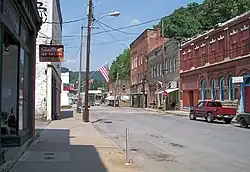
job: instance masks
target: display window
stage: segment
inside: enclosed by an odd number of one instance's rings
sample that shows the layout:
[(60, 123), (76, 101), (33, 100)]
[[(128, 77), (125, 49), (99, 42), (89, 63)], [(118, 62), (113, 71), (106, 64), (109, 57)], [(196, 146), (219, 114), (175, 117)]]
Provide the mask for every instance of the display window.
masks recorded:
[(20, 90), (16, 87), (18, 86), (17, 79), (17, 77), (19, 72), (18, 69), (19, 45), (17, 41), (15, 40), (13, 35), (9, 32), (7, 28), (4, 28), (4, 32), (2, 62), (2, 86), (1, 109), (2, 107), (1, 114), (1, 132), (2, 136), (7, 135), (16, 135), (18, 132), (18, 123), (17, 110), (18, 106), (17, 101), (17, 90)]
[(28, 129), (28, 92), (29, 88), (28, 83), (28, 73), (29, 57), (28, 53), (25, 53), (24, 49), (20, 48), (19, 68), (19, 130), (24, 130)]

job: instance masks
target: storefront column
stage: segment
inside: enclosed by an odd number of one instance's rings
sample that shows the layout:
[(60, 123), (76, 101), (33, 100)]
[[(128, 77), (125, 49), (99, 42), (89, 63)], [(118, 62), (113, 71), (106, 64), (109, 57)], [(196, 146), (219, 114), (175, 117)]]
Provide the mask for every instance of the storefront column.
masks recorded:
[(47, 69), (47, 121), (51, 121), (52, 119), (52, 69), (53, 68), (49, 67)]
[[(4, 33), (3, 32), (3, 25), (0, 21), (0, 74), (1, 72), (0, 77), (0, 111), (2, 108), (2, 70), (3, 54), (3, 40), (4, 42), (3, 37)], [(2, 141), (1, 140), (2, 136), (1, 138), (2, 134), (1, 136), (2, 131), (1, 133), (0, 131), (0, 147), (2, 147), (1, 144)], [(4, 159), (1, 158), (2, 156), (0, 156), (0, 165), (1, 164), (3, 163)], [(0, 154), (2, 155), (4, 152), (3, 153), (1, 148), (0, 150)], [(1, 124), (2, 121), (0, 121)], [(0, 119), (1, 120), (1, 117)]]
[(30, 37), (31, 57), (30, 55), (28, 66), (29, 71), (28, 78), (28, 82), (31, 89), (28, 92), (28, 102), (29, 122), (28, 120), (30, 130), (31, 132), (32, 138), (35, 138), (35, 88), (36, 70), (36, 34), (34, 31)]

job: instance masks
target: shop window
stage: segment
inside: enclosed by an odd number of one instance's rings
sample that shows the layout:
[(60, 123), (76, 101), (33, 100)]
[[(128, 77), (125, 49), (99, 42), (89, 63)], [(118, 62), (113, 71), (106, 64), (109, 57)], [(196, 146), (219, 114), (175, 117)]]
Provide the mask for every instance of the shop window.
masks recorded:
[(215, 100), (216, 98), (216, 83), (214, 79), (211, 81), (211, 99)]
[(28, 64), (29, 60), (28, 55), (21, 47), (20, 51), (20, 55), (19, 72), (19, 93), (19, 130), (23, 130), (28, 129), (28, 91)]
[(206, 100), (206, 81), (204, 80), (203, 79), (201, 83), (202, 91), (202, 100)]
[(16, 135), (18, 130), (17, 113), (19, 112), (17, 111), (18, 103), (17, 94), (19, 89), (17, 88), (18, 82), (17, 84), (18, 72), (18, 56), (19, 52), (18, 51), (18, 47), (19, 47), (17, 42), (11, 34), (6, 29), (4, 33), (3, 57), (2, 62), (2, 98), (1, 96), (2, 102), (1, 107), (2, 107), (1, 111), (2, 115), (1, 128), (1, 134), (4, 135)]
[(224, 78), (221, 78), (220, 81), (220, 100), (223, 101), (224, 99)]

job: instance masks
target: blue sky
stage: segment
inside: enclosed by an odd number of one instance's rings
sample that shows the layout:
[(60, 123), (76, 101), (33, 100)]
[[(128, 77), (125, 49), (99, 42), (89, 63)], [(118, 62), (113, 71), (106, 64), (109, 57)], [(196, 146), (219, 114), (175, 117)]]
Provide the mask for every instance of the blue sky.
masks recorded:
[[(191, 2), (196, 2), (200, 3), (204, 0), (93, 0), (94, 3), (101, 1), (94, 9), (94, 16), (96, 18), (113, 11), (118, 11), (122, 14), (118, 17), (106, 17), (100, 20), (103, 23), (115, 28), (137, 24), (152, 20), (171, 14), (174, 10)], [(90, 70), (96, 70), (106, 62), (112, 63), (113, 60), (135, 39), (147, 28), (152, 28), (153, 25), (158, 23), (159, 21), (123, 30), (126, 34), (114, 31), (110, 33), (123, 44), (117, 42), (107, 33), (92, 35), (92, 42), (90, 64)], [(82, 24), (85, 28), (87, 25), (87, 19), (81, 22), (66, 24), (63, 25), (63, 42), (65, 46), (65, 61), (62, 65), (74, 71), (79, 70), (79, 59), (80, 29)], [(87, 0), (61, 0), (61, 4), (63, 20), (67, 21), (86, 17), (87, 13)], [(96, 24), (95, 25), (96, 28), (92, 30), (92, 33), (103, 31), (103, 28)], [(83, 69), (85, 72), (85, 60), (86, 48), (84, 45), (83, 50)], [(106, 30), (111, 30), (105, 26), (103, 26)], [(86, 29), (84, 29), (84, 35), (86, 35)], [(86, 43), (86, 38), (84, 38), (84, 43)]]

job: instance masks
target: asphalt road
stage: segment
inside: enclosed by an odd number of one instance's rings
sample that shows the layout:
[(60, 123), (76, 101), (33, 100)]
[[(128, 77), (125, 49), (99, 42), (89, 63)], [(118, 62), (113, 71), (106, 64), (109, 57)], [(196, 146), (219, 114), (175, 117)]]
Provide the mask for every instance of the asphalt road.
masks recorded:
[(244, 129), (221, 123), (216, 123), (210, 124), (203, 121), (191, 121), (186, 117), (182, 117), (171, 115), (163, 115), (156, 112), (141, 110), (143, 109), (103, 107), (93, 107), (90, 114), (92, 123), (101, 133), (115, 142), (116, 144), (125, 149), (125, 129), (129, 127), (130, 135), (129, 139), (130, 147), (130, 157), (144, 172), (185, 172), (189, 171), (196, 172), (250, 172), (250, 129)]

